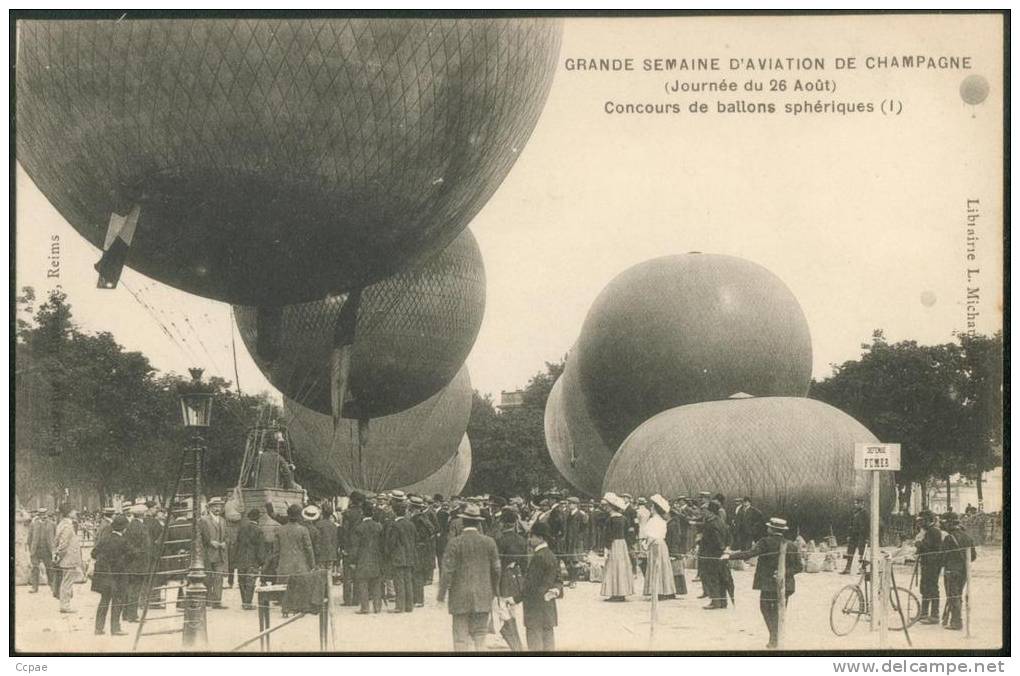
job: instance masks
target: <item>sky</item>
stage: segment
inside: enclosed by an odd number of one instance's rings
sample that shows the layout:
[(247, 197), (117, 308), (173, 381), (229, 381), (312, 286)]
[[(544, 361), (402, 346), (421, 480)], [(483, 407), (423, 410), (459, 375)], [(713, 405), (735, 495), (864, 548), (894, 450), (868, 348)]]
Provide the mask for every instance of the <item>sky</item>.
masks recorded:
[[(969, 285), (981, 288), (976, 330), (987, 334), (1001, 328), (1002, 250), (1002, 49), (997, 16), (786, 17), (565, 20), (561, 54), (548, 101), (532, 136), (506, 180), (472, 222), (486, 266), (487, 300), (484, 321), (468, 362), (474, 386), (485, 394), (520, 388), (549, 361), (558, 361), (574, 343), (590, 304), (610, 280), (628, 267), (652, 257), (694, 251), (734, 255), (759, 263), (780, 277), (800, 301), (812, 333), (814, 377), (830, 375), (832, 364), (855, 358), (876, 328), (892, 341), (946, 342), (966, 326), (967, 269), (979, 269)], [(127, 269), (117, 290), (97, 290), (93, 267), (100, 254), (64, 221), (19, 166), (17, 173), (16, 285), (32, 285), (40, 296), (59, 283), (70, 299), (77, 322), (88, 331), (110, 331), (126, 348), (144, 352), (158, 369), (183, 373), (192, 365), (234, 381), (246, 392), (273, 390), (246, 352), (231, 322), (229, 306), (174, 290)], [(902, 114), (719, 114), (715, 100), (791, 102), (900, 102)], [(666, 81), (707, 82), (785, 79), (789, 86), (801, 76), (835, 81), (836, 93), (666, 93)], [(915, 55), (970, 56), (971, 70), (866, 69), (865, 57)], [(826, 72), (728, 70), (730, 58), (792, 57), (825, 57)], [(642, 59), (719, 57), (720, 72), (642, 72)], [(565, 69), (566, 59), (631, 57), (636, 69), (630, 72), (582, 72)], [(606, 114), (606, 103), (680, 103), (683, 112), (669, 115)], [(975, 107), (962, 102), (960, 83), (969, 74), (982, 74), (991, 84), (987, 100)], [(975, 260), (967, 261), (967, 199), (980, 200)], [(858, 70), (833, 70), (834, 58), (858, 56)], [(688, 113), (691, 102), (709, 103), (710, 113)], [(59, 260), (59, 278), (48, 277), (53, 255)]]

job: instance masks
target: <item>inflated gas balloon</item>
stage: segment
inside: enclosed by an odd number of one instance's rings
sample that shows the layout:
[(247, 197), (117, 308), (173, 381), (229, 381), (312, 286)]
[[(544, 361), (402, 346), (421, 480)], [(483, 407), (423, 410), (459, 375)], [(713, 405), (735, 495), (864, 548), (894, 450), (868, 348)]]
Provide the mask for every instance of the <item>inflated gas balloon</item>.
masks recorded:
[(604, 444), (588, 416), (576, 379), (576, 369), (572, 367), (573, 362), (568, 359), (566, 369), (554, 384), (546, 403), (544, 424), (546, 444), (553, 463), (566, 480), (578, 490), (590, 496), (599, 496), (606, 471), (613, 454)]
[[(766, 397), (707, 402), (682, 406), (660, 413), (633, 431), (612, 459), (604, 483), (604, 490), (639, 495), (696, 495), (701, 491), (723, 494), (729, 500), (749, 495), (766, 516), (785, 516), (795, 521), (806, 538), (828, 535), (832, 527), (837, 533), (844, 527), (855, 497), (869, 495), (870, 482), (866, 472), (854, 470), (854, 444), (859, 442), (874, 443), (878, 439), (854, 418), (823, 402), (806, 398)], [(884, 473), (881, 500), (883, 516), (891, 511), (895, 498), (891, 473)]]
[[(477, 242), (469, 230), (464, 230), (451, 245), (422, 264), (370, 286), (363, 292), (352, 354), (348, 393), (355, 403), (345, 407), (356, 412), (347, 416), (364, 419), (390, 415), (425, 401), (450, 382), (465, 361), (479, 331), (485, 304), (485, 273)], [(262, 354), (256, 307), (234, 306), (239, 333), (252, 356), (269, 381), (287, 397), (319, 413), (331, 413), (331, 356), (335, 324), (346, 299), (346, 295), (308, 303), (285, 306), (275, 332), (271, 354)]]
[(468, 481), (471, 469), (471, 447), (469, 437), (465, 433), (456, 454), (452, 457), (436, 472), (422, 480), (399, 488), (406, 493), (427, 496), (438, 494), (446, 497), (459, 495)]
[(356, 435), (357, 421), (341, 420), (335, 431), (332, 417), (315, 412), (285, 397), (284, 408), (293, 447), (295, 464), (322, 475), (327, 480), (341, 483), (348, 493), (354, 489), (379, 491), (415, 483), (434, 473), (456, 454), (467, 426), (472, 404), (472, 389), (467, 368), (463, 367), (448, 386), (421, 404), (397, 414), (372, 420), (367, 437), (359, 446)]
[(760, 265), (736, 257), (693, 253), (656, 258), (636, 265), (618, 275), (598, 296), (585, 319), (576, 347), (575, 364), (590, 416), (607, 446), (615, 451), (631, 431), (655, 414), (679, 405), (727, 398), (740, 391), (757, 396), (804, 396), (809, 385), (812, 361), (811, 341), (807, 321), (796, 299), (780, 279)]
[(306, 301), (370, 284), (449, 244), (483, 206), (508, 173), (532, 132), (551, 84), (560, 43), (561, 21), (543, 18), (471, 19), (127, 19), (120, 21), (19, 21), (17, 64), (17, 159), (62, 216), (92, 244), (106, 248), (112, 213), (121, 214), (111, 240), (125, 239), (127, 265), (157, 280), (201, 296), (238, 304), (277, 305)]
[(960, 88), (960, 95), (963, 101), (970, 105), (978, 105), (985, 101), (989, 93), (990, 88), (988, 80), (984, 77), (976, 74), (968, 75), (961, 83)]

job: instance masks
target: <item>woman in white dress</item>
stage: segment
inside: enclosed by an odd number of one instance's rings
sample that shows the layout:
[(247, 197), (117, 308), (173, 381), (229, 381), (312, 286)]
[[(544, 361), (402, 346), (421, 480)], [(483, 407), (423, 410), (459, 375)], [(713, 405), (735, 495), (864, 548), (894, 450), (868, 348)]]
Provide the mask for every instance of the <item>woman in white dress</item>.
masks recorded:
[(648, 549), (648, 560), (643, 591), (644, 595), (651, 595), (657, 589), (658, 600), (667, 600), (676, 598), (676, 588), (666, 540), (667, 524), (670, 508), (668, 501), (657, 493), (650, 499), (653, 511), (645, 526), (645, 533)]

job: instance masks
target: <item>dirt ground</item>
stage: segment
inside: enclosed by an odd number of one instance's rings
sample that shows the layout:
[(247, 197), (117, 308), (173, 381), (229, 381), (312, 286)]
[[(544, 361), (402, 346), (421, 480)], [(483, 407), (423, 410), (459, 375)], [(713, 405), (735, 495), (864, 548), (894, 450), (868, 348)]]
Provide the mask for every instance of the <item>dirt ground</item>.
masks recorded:
[[(691, 650), (724, 651), (763, 650), (768, 636), (758, 607), (758, 593), (751, 590), (753, 568), (733, 572), (737, 603), (726, 610), (703, 611), (704, 600), (696, 599), (701, 587), (688, 576), (689, 594), (681, 599), (659, 603), (654, 633), (650, 621), (651, 602), (637, 594), (624, 603), (605, 603), (599, 595), (600, 584), (581, 582), (558, 602), (559, 624), (555, 632), (558, 650), (640, 651), (647, 650)], [(93, 635), (92, 624), (99, 597), (84, 584), (75, 587), (74, 614), (59, 614), (57, 601), (44, 589), (33, 595), (26, 586), (15, 587), (15, 645), (20, 652), (130, 652), (136, 625), (124, 624), (130, 635), (119, 637)], [(445, 606), (435, 604), (435, 585), (426, 587), (426, 606), (408, 614), (354, 615), (355, 608), (339, 606), (339, 589), (334, 589), (335, 651), (452, 651), (450, 619)], [(788, 649), (847, 650), (870, 650), (879, 648), (878, 635), (870, 632), (864, 619), (848, 637), (836, 637), (829, 628), (829, 611), (833, 594), (858, 578), (825, 572), (797, 575), (797, 591), (790, 603), (782, 648)], [(1002, 636), (1002, 553), (1000, 548), (983, 547), (972, 569), (971, 637), (933, 625), (914, 625), (909, 633), (915, 649), (972, 649), (1000, 647)], [(259, 631), (256, 611), (242, 611), (237, 587), (224, 590), (225, 610), (208, 610), (209, 650), (228, 651)], [(272, 634), (273, 651), (318, 651), (318, 619), (309, 615)], [(181, 635), (143, 637), (140, 650), (146, 652), (180, 651)], [(889, 632), (887, 648), (908, 648), (904, 632)], [(898, 566), (895, 572), (900, 587), (909, 584), (911, 568)], [(492, 650), (507, 650), (500, 637), (492, 635), (489, 644)], [(273, 609), (273, 624), (282, 621), (278, 607)], [(257, 650), (257, 642), (247, 649)]]

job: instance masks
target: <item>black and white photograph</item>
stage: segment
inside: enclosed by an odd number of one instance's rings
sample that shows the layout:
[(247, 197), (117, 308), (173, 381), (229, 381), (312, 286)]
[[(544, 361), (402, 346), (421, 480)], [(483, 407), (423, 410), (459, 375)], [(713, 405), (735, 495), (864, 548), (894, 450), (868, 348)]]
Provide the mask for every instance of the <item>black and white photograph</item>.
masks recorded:
[(288, 12), (10, 11), (10, 657), (77, 655), (682, 654), (767, 657), (967, 655), (991, 673), (1009, 651), (1009, 360), (1009, 11), (820, 13)]

